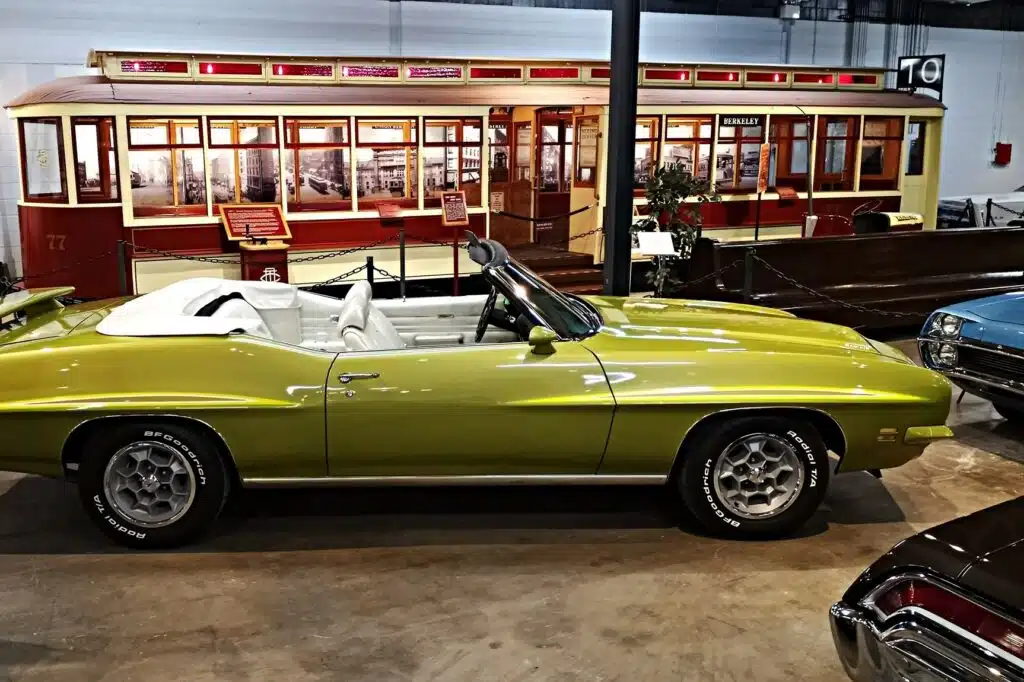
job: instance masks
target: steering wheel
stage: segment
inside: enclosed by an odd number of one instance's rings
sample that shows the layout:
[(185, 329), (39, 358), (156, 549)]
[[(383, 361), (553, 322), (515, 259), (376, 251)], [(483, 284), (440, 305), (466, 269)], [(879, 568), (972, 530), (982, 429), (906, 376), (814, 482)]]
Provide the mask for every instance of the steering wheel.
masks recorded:
[(491, 317), (496, 305), (498, 291), (496, 287), (492, 286), (491, 292), (486, 300), (476, 329), (475, 342), (479, 344), (482, 340), (490, 323)]

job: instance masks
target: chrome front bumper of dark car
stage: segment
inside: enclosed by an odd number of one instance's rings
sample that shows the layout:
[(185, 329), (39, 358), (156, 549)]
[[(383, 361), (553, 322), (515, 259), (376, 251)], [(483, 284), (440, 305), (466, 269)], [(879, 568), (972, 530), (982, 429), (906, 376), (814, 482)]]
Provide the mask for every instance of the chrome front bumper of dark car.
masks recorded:
[(830, 609), (831, 628), (837, 652), (847, 674), (856, 682), (1024, 682), (1024, 669), (993, 653), (993, 649), (947, 626), (926, 612), (910, 609), (882, 623), (874, 612), (863, 607), (839, 602)]

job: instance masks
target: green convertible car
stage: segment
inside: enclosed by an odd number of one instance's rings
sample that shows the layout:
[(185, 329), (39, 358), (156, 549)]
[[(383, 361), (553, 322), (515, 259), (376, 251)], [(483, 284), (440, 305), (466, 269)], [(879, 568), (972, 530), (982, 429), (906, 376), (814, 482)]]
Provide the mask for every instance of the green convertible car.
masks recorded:
[(831, 472), (896, 467), (921, 454), (927, 442), (953, 435), (944, 425), (951, 395), (946, 379), (848, 328), (799, 319), (785, 312), (746, 305), (646, 298), (579, 297), (559, 292), (507, 254), (500, 244), (470, 236), (469, 251), (492, 287), (490, 295), (373, 301), (368, 283), (355, 284), (342, 301), (283, 284), (191, 278), (139, 297), (63, 306), (57, 300), (71, 288), (18, 291), (0, 299), (0, 469), (75, 480), (88, 516), (112, 538), (132, 547), (167, 547), (193, 540), (214, 523), (232, 489), (262, 486), (524, 484), (669, 484), (708, 530), (730, 536), (769, 537), (794, 532), (811, 516), (823, 498)]

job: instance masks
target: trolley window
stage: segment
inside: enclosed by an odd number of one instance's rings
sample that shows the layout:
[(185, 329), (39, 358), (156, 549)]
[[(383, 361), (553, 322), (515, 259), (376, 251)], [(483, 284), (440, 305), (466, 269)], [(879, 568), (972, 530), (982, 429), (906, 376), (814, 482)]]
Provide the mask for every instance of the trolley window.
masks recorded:
[(209, 157), (211, 186), (214, 204), (261, 203), (275, 203), (281, 200), (279, 172), (279, 150), (276, 119), (245, 119), (239, 120), (209, 119)]
[(200, 121), (198, 117), (194, 118), (128, 118), (129, 166), (133, 213), (136, 217), (178, 215), (205, 215), (207, 211), (205, 169)]
[(349, 123), (347, 118), (333, 119), (285, 119), (286, 136), (285, 181), (289, 211), (336, 210), (350, 210), (352, 206), (351, 181), (351, 157)]
[(510, 120), (498, 120), (490, 119), (489, 124), (488, 136), (489, 152), (489, 183), (505, 183), (509, 182), (510, 151), (509, 132), (511, 124)]
[(22, 178), (25, 200), (55, 203), (67, 203), (68, 197), (64, 157), (63, 134), (61, 120), (58, 116), (51, 118), (19, 118), (19, 125), (22, 166)]
[(356, 128), (357, 140), (357, 192), (360, 208), (373, 205), (381, 201), (390, 201), (406, 207), (414, 207), (418, 204), (417, 159), (417, 118), (402, 119), (358, 119)]
[(860, 190), (894, 190), (898, 188), (901, 165), (900, 155), (903, 142), (903, 127), (904, 119), (900, 117), (877, 117), (869, 116), (864, 119), (864, 131), (861, 151), (860, 174)]
[(909, 151), (907, 159), (906, 170), (906, 175), (922, 175), (923, 171), (925, 150), (926, 134), (926, 123), (923, 121), (911, 121), (908, 128), (909, 146)]
[(660, 117), (638, 117), (636, 121), (635, 136), (635, 148), (633, 174), (634, 187), (642, 189), (646, 184), (657, 162), (659, 141), (659, 127)]
[(778, 116), (772, 115), (769, 134), (770, 148), (770, 157), (768, 183), (771, 188), (787, 187), (797, 191), (807, 191), (808, 187), (811, 118), (800, 116)]
[(100, 118), (71, 118), (77, 193), (79, 202), (111, 202), (119, 200), (119, 181), (114, 120), (111, 116)]
[(666, 119), (663, 165), (681, 164), (683, 169), (695, 177), (707, 180), (709, 176), (709, 167), (713, 134), (714, 120), (712, 116), (700, 117), (679, 117), (671, 116)]
[(751, 192), (756, 190), (759, 161), (759, 152), (764, 133), (764, 116), (722, 115), (719, 119), (716, 167), (716, 184), (719, 192)]
[(428, 118), (424, 120), (424, 145), (423, 153), (424, 187), (427, 206), (439, 206), (442, 192), (447, 191), (464, 190), (468, 206), (481, 206), (481, 188), (482, 119), (476, 118), (444, 119)]
[(549, 116), (542, 116), (540, 120), (541, 137), (539, 150), (540, 154), (539, 163), (540, 192), (569, 192), (571, 187), (573, 160), (573, 123), (571, 119), (560, 114), (553, 114)]
[(855, 151), (858, 135), (858, 118), (850, 116), (838, 117), (819, 116), (815, 177), (815, 191), (849, 191), (853, 189), (854, 174), (853, 170)]

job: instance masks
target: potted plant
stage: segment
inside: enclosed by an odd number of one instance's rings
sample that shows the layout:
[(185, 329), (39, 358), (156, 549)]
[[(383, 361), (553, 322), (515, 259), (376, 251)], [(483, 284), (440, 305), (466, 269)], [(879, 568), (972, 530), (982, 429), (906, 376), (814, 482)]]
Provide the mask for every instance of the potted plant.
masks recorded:
[[(632, 227), (632, 233), (658, 231), (671, 233), (675, 254), (670, 256), (653, 256), (654, 268), (646, 275), (657, 297), (682, 286), (687, 276), (689, 260), (694, 245), (701, 235), (703, 220), (700, 208), (704, 203), (720, 200), (710, 181), (695, 177), (679, 163), (658, 168), (651, 174), (645, 186), (648, 212), (642, 219), (635, 221)], [(686, 202), (691, 197), (696, 198), (696, 202)]]

